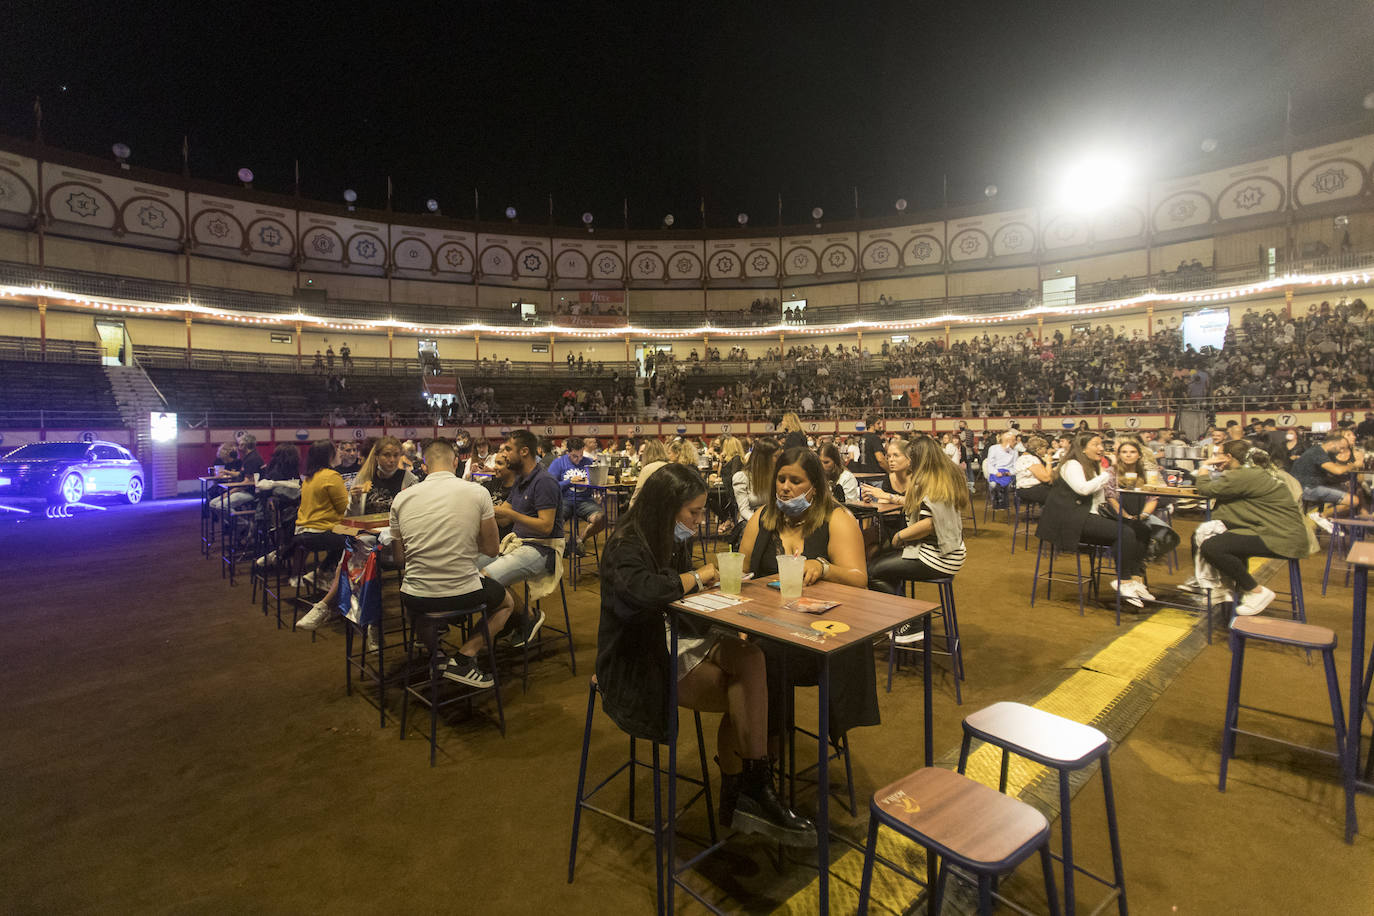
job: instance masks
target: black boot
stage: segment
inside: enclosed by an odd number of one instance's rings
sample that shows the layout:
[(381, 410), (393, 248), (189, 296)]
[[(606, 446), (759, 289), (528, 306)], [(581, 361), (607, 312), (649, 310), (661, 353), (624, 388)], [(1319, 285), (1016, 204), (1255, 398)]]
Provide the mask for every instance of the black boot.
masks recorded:
[[(727, 774), (722, 769), (719, 799), (718, 820), (720, 825), (727, 828), (731, 826), (739, 797), (742, 781), (742, 773)], [(719, 765), (720, 761), (718, 757), (714, 761)]]
[(813, 822), (789, 810), (776, 795), (769, 760), (765, 758), (743, 760), (743, 769), (739, 777), (738, 795), (732, 820), (735, 828), (743, 832), (760, 834), (772, 838), (785, 845), (812, 848), (817, 846), (817, 835)]

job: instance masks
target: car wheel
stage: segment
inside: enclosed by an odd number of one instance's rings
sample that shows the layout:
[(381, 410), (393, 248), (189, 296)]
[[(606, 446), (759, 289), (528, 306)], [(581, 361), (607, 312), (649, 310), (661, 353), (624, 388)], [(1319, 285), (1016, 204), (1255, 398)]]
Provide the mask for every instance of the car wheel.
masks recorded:
[(85, 494), (85, 487), (84, 480), (80, 474), (73, 472), (64, 477), (61, 484), (60, 493), (61, 501), (69, 505), (80, 502)]
[(144, 493), (144, 487), (142, 479), (138, 477), (132, 477), (129, 482), (125, 495), (127, 502), (132, 505), (140, 502)]

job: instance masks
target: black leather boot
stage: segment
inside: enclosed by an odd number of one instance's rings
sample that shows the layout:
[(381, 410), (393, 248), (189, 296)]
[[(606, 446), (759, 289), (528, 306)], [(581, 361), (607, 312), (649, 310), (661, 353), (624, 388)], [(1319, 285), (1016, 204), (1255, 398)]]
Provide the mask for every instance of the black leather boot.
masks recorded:
[(817, 835), (813, 822), (789, 810), (777, 796), (773, 783), (769, 759), (765, 758), (743, 760), (743, 769), (739, 777), (739, 788), (731, 825), (742, 832), (762, 834), (788, 846), (813, 848), (817, 846)]
[[(719, 797), (718, 822), (723, 827), (731, 827), (738, 800), (742, 782), (742, 773), (728, 774), (722, 771)], [(719, 765), (720, 761), (718, 757), (714, 761)]]

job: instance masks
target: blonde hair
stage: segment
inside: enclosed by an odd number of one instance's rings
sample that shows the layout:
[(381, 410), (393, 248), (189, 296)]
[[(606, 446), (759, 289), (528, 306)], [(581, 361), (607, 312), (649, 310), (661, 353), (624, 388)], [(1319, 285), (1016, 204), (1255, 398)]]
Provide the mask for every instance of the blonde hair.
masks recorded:
[(697, 466), (699, 455), (697, 448), (690, 440), (684, 439), (682, 442), (675, 459), (676, 463), (688, 465), (694, 468)]
[(732, 436), (725, 436), (722, 441), (720, 451), (720, 459), (723, 465), (733, 458), (738, 458), (743, 463), (745, 457), (743, 448), (739, 440)]
[(395, 436), (383, 436), (376, 441), (358, 473), (355, 484), (360, 487), (367, 488), (373, 480), (375, 475), (377, 454), (387, 447), (395, 447), (400, 455), (404, 455), (404, 450), (402, 444)]
[(781, 450), (779, 443), (772, 439), (760, 438), (755, 441), (753, 449), (749, 456), (745, 469), (750, 493), (754, 494), (760, 500), (768, 501), (775, 489), (774, 474), (778, 455)]
[(803, 427), (800, 419), (795, 412), (789, 412), (783, 415), (779, 428), (781, 431), (790, 433), (802, 431)]
[(923, 501), (951, 504), (959, 513), (969, 506), (969, 496), (965, 476), (932, 438), (922, 436), (909, 443), (908, 455), (911, 461), (903, 510), (909, 519), (917, 518)]
[(651, 438), (644, 441), (642, 453), (640, 457), (641, 466), (656, 462), (666, 462), (670, 461), (668, 449), (659, 438)]

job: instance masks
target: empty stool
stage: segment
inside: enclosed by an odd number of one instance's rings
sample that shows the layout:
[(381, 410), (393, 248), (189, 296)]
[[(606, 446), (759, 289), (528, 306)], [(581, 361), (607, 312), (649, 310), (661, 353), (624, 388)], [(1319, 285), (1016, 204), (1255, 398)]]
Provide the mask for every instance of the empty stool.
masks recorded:
[[(1041, 574), (1041, 561), (1048, 549), (1047, 570), (1043, 577), (1046, 583), (1046, 598), (1051, 598), (1051, 583), (1057, 581), (1066, 583), (1072, 581), (1077, 588), (1080, 617), (1085, 613), (1085, 596), (1090, 595), (1095, 597), (1098, 593), (1098, 576), (1105, 572), (1105, 560), (1110, 558), (1115, 566), (1115, 554), (1111, 546), (1080, 543), (1075, 551), (1076, 571), (1072, 580), (1065, 576), (1054, 579), (1054, 564), (1058, 549), (1052, 542), (1040, 538), (1029, 605), (1034, 606)], [(1089, 570), (1086, 578), (1082, 569), (1082, 558), (1085, 552), (1089, 558)], [(1117, 623), (1120, 624), (1120, 607), (1117, 603)]]
[[(1259, 616), (1237, 618), (1232, 624), (1229, 637), (1232, 654), (1232, 660), (1222, 738), (1219, 790), (1225, 791), (1229, 761), (1235, 752), (1235, 735), (1243, 734), (1340, 759), (1346, 736), (1342, 702), (1334, 662), (1335, 634), (1330, 629), (1297, 622)], [(1294, 744), (1284, 739), (1240, 729), (1238, 723), (1245, 645), (1251, 639), (1259, 641), (1321, 652), (1326, 677), (1329, 701), (1336, 741), (1336, 752)]]
[[(1048, 847), (1049, 823), (1039, 811), (962, 775), (944, 769), (923, 768), (874, 793), (870, 806), (871, 815), (857, 912), (867, 913), (878, 828), (881, 823), (925, 848), (927, 859), (927, 889), (933, 893), (931, 912), (940, 913), (949, 867), (953, 865), (978, 877), (979, 914), (992, 914), (992, 879), (1012, 873), (1031, 853), (1039, 852), (1050, 914), (1060, 913)], [(937, 853), (941, 858), (938, 877), (931, 881), (933, 858)]]
[[(962, 705), (961, 685), (965, 675), (953, 587), (953, 576), (925, 580), (938, 586), (940, 609), (933, 614), (941, 618), (944, 631), (945, 651), (938, 653), (950, 656), (956, 694), (956, 704)], [(889, 636), (889, 651), (887, 685), (887, 692), (891, 692), (894, 667), (897, 667), (898, 651), (920, 652), (924, 650), (920, 644), (898, 645), (894, 630)], [(909, 580), (907, 586), (912, 597), (919, 580)]]
[[(998, 702), (964, 718), (959, 773), (965, 772), (972, 738), (976, 738), (1001, 749), (1000, 792), (1006, 789), (1010, 753), (1015, 753), (1056, 771), (1058, 775), (1065, 893), (1065, 912), (1071, 916), (1075, 911), (1075, 872), (1081, 872), (1112, 889), (1121, 916), (1128, 916), (1122, 860), (1109, 764), (1110, 740), (1098, 729), (1020, 703)], [(1115, 881), (1109, 882), (1075, 865), (1072, 841), (1069, 774), (1100, 760)]]
[[(441, 612), (410, 615), (410, 623), (405, 636), (407, 663), (401, 710), (400, 738), (405, 739), (406, 735), (409, 700), (413, 696), (430, 707), (430, 766), (435, 766), (437, 747), (437, 724), (439, 707), (462, 701), (470, 703), (475, 696), (491, 691), (496, 699), (499, 731), (505, 737), (505, 726), (499, 676), (496, 665), (493, 644), (494, 634), (489, 631), (487, 609), (484, 604), (472, 608)], [(440, 684), (444, 679), (438, 668), (440, 642), (437, 631), (439, 626), (457, 624), (470, 618), (475, 614), (481, 614), (480, 628), (486, 637), (486, 652), (493, 682), (491, 687), (464, 687), (460, 692), (442, 700), (438, 699)], [(428, 696), (411, 682), (415, 659), (414, 650), (417, 631), (422, 629), (429, 656), (428, 677), (423, 686), (428, 688)]]
[[(592, 726), (599, 686), (595, 674), (590, 681), (570, 844), (568, 883), (573, 883), (574, 879), (581, 814), (585, 810), (599, 814), (654, 837), (655, 849), (656, 891), (659, 911), (664, 905), (664, 838), (665, 822), (661, 814), (661, 800), (660, 775), (667, 774), (660, 762), (660, 744), (652, 743), (652, 762), (647, 764), (637, 759), (636, 739), (631, 735), (629, 759), (588, 792), (585, 787)], [(687, 811), (700, 797), (705, 800), (711, 844), (717, 842), (717, 830), (707, 765), (700, 712), (694, 712), (696, 733), (701, 771), (701, 779), (678, 774), (678, 779), (699, 787), (683, 804), (682, 811)], [(628, 787), (629, 791), (628, 818), (593, 804), (590, 799), (628, 769), (629, 773)], [(635, 786), (637, 771), (641, 766), (651, 770), (654, 800), (652, 827), (635, 820)]]
[[(563, 609), (565, 625), (562, 629), (550, 625), (547, 619), (540, 628), (533, 645), (526, 643), (521, 645), (522, 665), (522, 688), (527, 692), (528, 678), (528, 666), (531, 649), (536, 652), (536, 656), (542, 649), (547, 633), (555, 634), (554, 642), (565, 639), (568, 645), (571, 673), (576, 676), (575, 649), (573, 639), (564, 583), (560, 576), (558, 587)], [(536, 600), (531, 604), (528, 580), (524, 584), (524, 605), (531, 613), (542, 613), (542, 598)]]
[(1013, 501), (1012, 505), (1013, 519), (1013, 527), (1011, 541), (1011, 551), (1013, 555), (1019, 530), (1023, 539), (1023, 549), (1029, 550), (1029, 539), (1034, 522), (1038, 520), (1041, 508), (1041, 503), (1023, 500), (1019, 497), (1017, 488), (1012, 488)]

